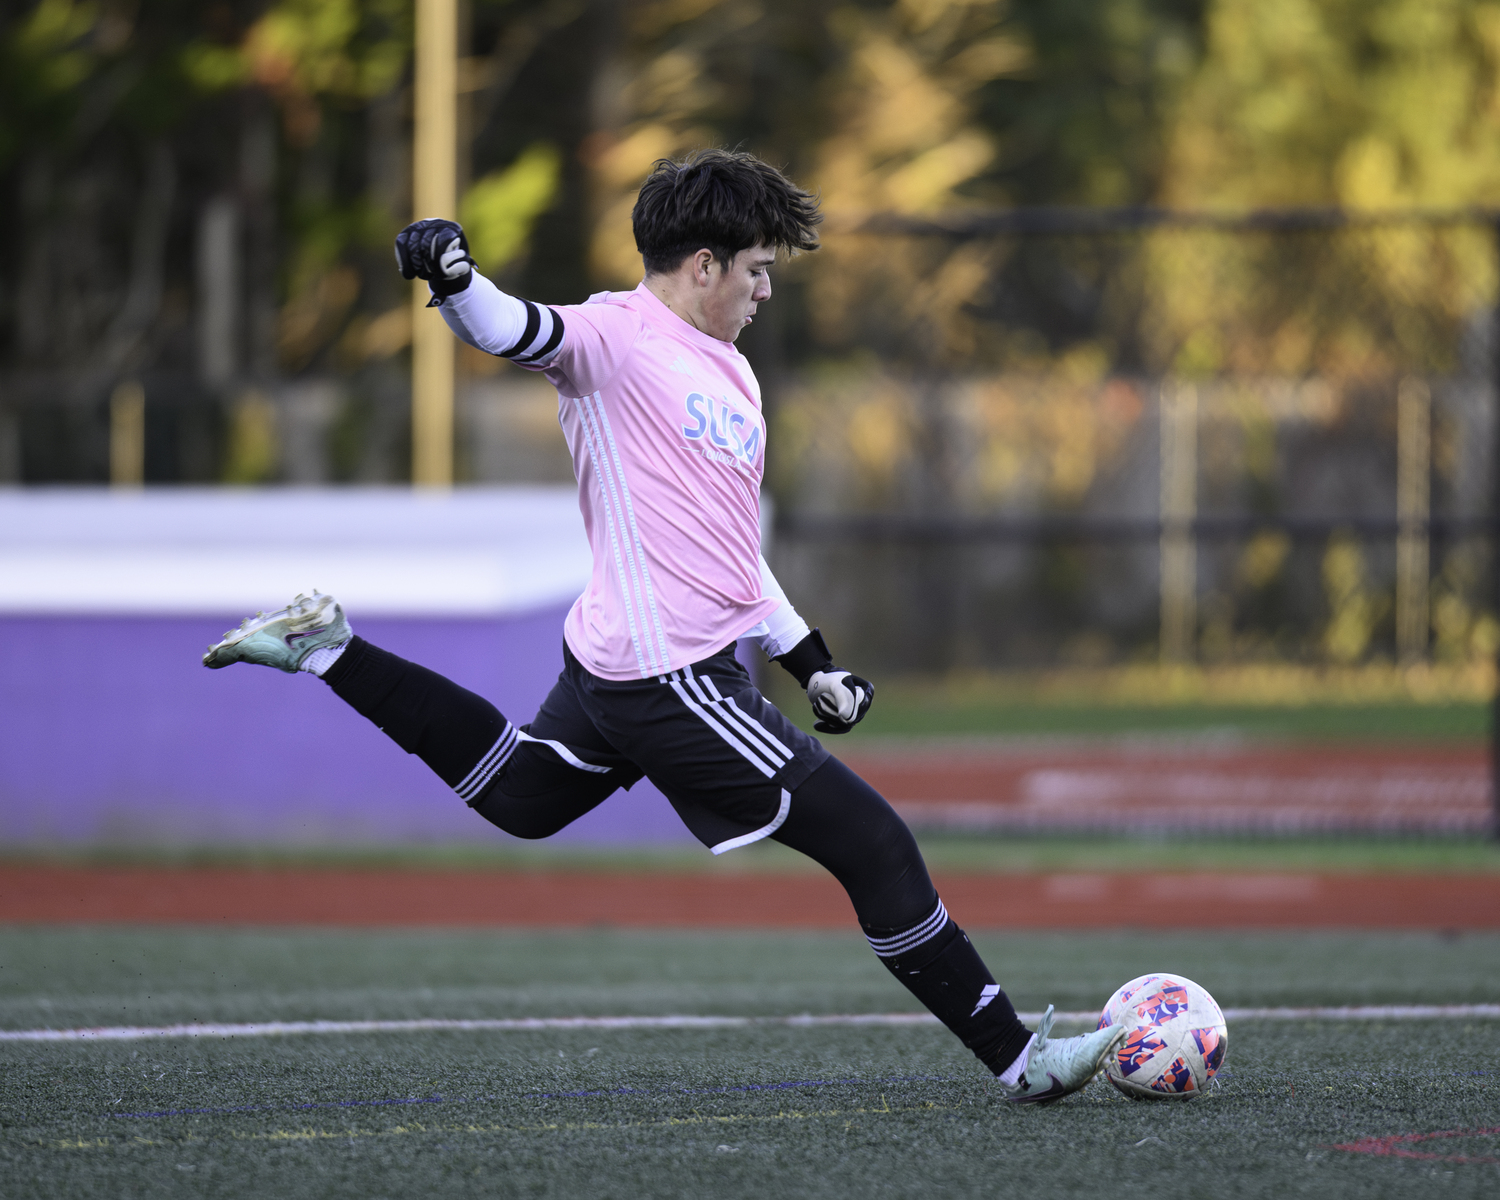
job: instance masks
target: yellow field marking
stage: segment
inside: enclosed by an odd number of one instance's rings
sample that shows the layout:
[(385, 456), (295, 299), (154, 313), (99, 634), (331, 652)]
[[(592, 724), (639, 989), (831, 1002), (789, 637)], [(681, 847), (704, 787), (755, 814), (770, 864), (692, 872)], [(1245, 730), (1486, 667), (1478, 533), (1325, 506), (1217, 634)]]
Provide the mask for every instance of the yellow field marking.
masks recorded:
[[(283, 1142), (290, 1141), (327, 1142), (427, 1134), (481, 1134), (594, 1131), (684, 1127), (836, 1119), (851, 1119), (863, 1115), (881, 1116), (956, 1110), (961, 1106), (927, 1103), (892, 1108), (883, 1095), (880, 1107), (821, 1110), (781, 1110), (774, 1114), (697, 1114), (687, 1117), (670, 1117), (653, 1120), (611, 1122), (565, 1121), (508, 1125), (499, 1123), (433, 1123), (411, 1122), (383, 1129), (349, 1128), (334, 1130), (306, 1127), (254, 1133), (229, 1133), (227, 1137), (241, 1142)], [(178, 1146), (224, 1140), (223, 1136), (213, 1138), (188, 1135), (180, 1138), (153, 1140), (138, 1137), (122, 1143), (104, 1139), (66, 1139), (44, 1144), (54, 1150), (89, 1150), (128, 1147), (135, 1145)]]

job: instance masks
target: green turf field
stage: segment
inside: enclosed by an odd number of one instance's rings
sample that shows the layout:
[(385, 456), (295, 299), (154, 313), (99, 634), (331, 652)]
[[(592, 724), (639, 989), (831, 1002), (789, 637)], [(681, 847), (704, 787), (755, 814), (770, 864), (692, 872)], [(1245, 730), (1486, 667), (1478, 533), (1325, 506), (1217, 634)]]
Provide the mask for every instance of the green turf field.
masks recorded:
[[(1481, 741), (1489, 736), (1492, 704), (1468, 688), (1451, 687), (1419, 699), (1403, 692), (1399, 675), (1389, 669), (1352, 672), (1333, 678), (1291, 668), (1269, 669), (1269, 681), (1251, 669), (1235, 672), (1126, 670), (1032, 675), (1018, 673), (950, 680), (900, 676), (876, 679), (876, 701), (850, 743), (886, 737), (1100, 737), (1223, 734), (1280, 741), (1440, 743)], [(794, 681), (772, 668), (763, 677), (766, 693), (794, 722), (811, 731), (812, 716)]]
[[(917, 836), (927, 863), (937, 872), (1011, 873), (1097, 871), (1251, 871), (1485, 873), (1500, 871), (1500, 841), (1486, 836), (1457, 835), (1409, 836), (1341, 834), (1287, 836), (1091, 835), (1012, 833), (992, 835), (920, 831)], [(185, 845), (174, 847), (103, 846), (44, 852), (0, 854), (0, 862), (112, 866), (336, 867), (520, 871), (603, 870), (732, 874), (752, 872), (822, 872), (812, 860), (769, 840), (715, 858), (699, 845), (591, 846), (585, 843), (515, 841), (319, 847)]]
[[(1474, 703), (1270, 706), (1223, 704), (1164, 704), (1152, 707), (934, 696), (892, 687), (881, 690), (859, 733), (865, 738), (981, 735), (1008, 736), (1066, 735), (1103, 736), (1222, 733), (1277, 740), (1438, 742), (1482, 740), (1489, 734), (1489, 706)], [(794, 720), (811, 728), (799, 706), (789, 703), (785, 709)]]
[[(932, 1027), (410, 1034), (88, 1044), (0, 1044), (0, 1190), (6, 1197), (249, 1196), (856, 1197), (1146, 1195), (1491, 1196), (1500, 1185), (1500, 1165), (1364, 1156), (1330, 1148), (1362, 1138), (1500, 1126), (1500, 1022), (1287, 1023), (1244, 1021), (1232, 1026), (1226, 1080), (1217, 1093), (1183, 1107), (1128, 1102), (1099, 1083), (1051, 1110), (1011, 1110), (949, 1035)], [(666, 1013), (786, 1014), (906, 1010), (912, 1005), (852, 934), (396, 933), (12, 929), (0, 932), (0, 1028), (209, 1020)], [(1147, 969), (1177, 969), (1205, 983), (1226, 1006), (1500, 1000), (1500, 936), (1323, 935), (977, 936), (976, 940), (1021, 1007), (1095, 1008), (1118, 983)], [(1500, 1136), (1489, 1134), (1415, 1144), (1418, 1152), (1500, 1159)]]

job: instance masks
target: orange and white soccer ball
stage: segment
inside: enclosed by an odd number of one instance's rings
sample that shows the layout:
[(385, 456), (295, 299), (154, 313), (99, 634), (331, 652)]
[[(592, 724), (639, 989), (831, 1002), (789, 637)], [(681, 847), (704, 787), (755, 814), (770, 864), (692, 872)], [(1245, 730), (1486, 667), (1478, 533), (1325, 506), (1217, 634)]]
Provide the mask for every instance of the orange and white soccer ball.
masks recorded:
[(1123, 985), (1105, 1005), (1098, 1027), (1125, 1026), (1128, 1036), (1105, 1061), (1105, 1077), (1122, 1093), (1136, 1099), (1193, 1099), (1200, 1095), (1223, 1064), (1227, 1048), (1227, 1028), (1220, 1007), (1206, 989), (1182, 976), (1154, 972)]

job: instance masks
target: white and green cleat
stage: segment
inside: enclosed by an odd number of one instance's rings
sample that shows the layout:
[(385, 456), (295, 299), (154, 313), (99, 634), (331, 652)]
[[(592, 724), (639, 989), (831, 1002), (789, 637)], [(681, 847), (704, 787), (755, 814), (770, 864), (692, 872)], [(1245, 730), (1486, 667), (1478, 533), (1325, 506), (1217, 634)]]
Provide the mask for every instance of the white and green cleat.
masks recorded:
[(273, 667), (288, 673), (295, 673), (310, 654), (317, 649), (338, 647), (350, 639), (352, 632), (341, 608), (334, 598), (314, 591), (311, 596), (299, 594), (287, 608), (268, 614), (259, 613), (242, 621), (238, 630), (227, 631), (222, 640), (208, 649), (203, 657), (204, 666), (217, 669), (240, 661)]
[(1014, 1088), (1001, 1085), (1009, 1101), (1020, 1104), (1048, 1104), (1083, 1088), (1102, 1070), (1105, 1060), (1126, 1035), (1124, 1026), (1108, 1026), (1083, 1035), (1056, 1040), (1049, 1036), (1055, 1009), (1049, 1005), (1041, 1020), (1029, 1050), (1027, 1064)]

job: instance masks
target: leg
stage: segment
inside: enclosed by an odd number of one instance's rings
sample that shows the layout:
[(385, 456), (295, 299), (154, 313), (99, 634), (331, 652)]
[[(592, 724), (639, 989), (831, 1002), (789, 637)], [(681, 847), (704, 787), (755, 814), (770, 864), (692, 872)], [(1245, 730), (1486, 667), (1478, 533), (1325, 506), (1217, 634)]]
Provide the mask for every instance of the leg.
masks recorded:
[(204, 666), (219, 668), (248, 661), (292, 673), (305, 670), (322, 678), (351, 706), (371, 720), (407, 752), (420, 756), (457, 794), (497, 826), (520, 838), (548, 837), (605, 800), (616, 788), (633, 786), (643, 773), (615, 750), (583, 712), (570, 680), (561, 677), (533, 725), (517, 729), (489, 702), (429, 670), (354, 637), (340, 606), (329, 596), (316, 592), (299, 596), (285, 609), (247, 619), (204, 653)]
[(491, 703), (434, 672), (398, 657), (356, 636), (322, 677), (342, 699), (375, 724), (403, 749), (418, 756), (481, 815), (513, 836), (531, 839), (548, 837), (601, 803), (620, 786), (631, 786), (641, 775), (609, 746), (584, 716), (566, 683), (559, 681), (532, 725), (518, 730)]
[(889, 971), (969, 1047), (996, 1075), (1002, 1075), (1017, 1060), (1032, 1038), (964, 933), (947, 914), (931, 882), (916, 842), (903, 822), (880, 795), (839, 760), (830, 758), (793, 791), (788, 819), (771, 837), (819, 861), (846, 888), (868, 941)]
[(882, 798), (763, 699), (729, 649), (663, 677), (611, 682), (591, 676), (567, 653), (559, 689), (566, 688), (598, 735), (651, 777), (697, 836), (717, 854), (772, 836), (825, 865), (845, 885), (873, 948), (896, 976), (996, 1074), (1010, 1099), (1025, 1102), (1050, 1101), (1083, 1087), (1099, 1070), (1104, 1055), (1125, 1031), (1111, 1028), (1079, 1038), (1049, 1041), (1050, 1009), (1034, 1035), (1025, 1028), (961, 930), (951, 921), (937, 896), (911, 834)]
[(918, 849), (903, 821), (871, 787), (831, 757), (792, 792), (788, 820), (771, 836), (823, 864), (845, 886), (872, 947), (890, 971), (998, 1076), (1009, 1100), (1021, 1103), (1049, 1103), (1085, 1086), (1101, 1069), (1104, 1059), (1125, 1036), (1123, 1027), (1108, 1027), (1073, 1038), (1050, 1039), (1052, 1011), (1049, 1007), (1034, 1035), (1022, 1023), (961, 929), (951, 920), (933, 888)]
[(663, 678), (618, 683), (593, 679), (568, 657), (564, 673), (596, 725), (645, 769), (695, 834), (718, 855), (768, 835), (804, 853), (830, 870), (847, 889), (869, 940), (889, 969), (998, 1075), (1017, 1062), (1031, 1037), (961, 931), (946, 915), (910, 833), (885, 800), (761, 697), (732, 653), (726, 651)]

